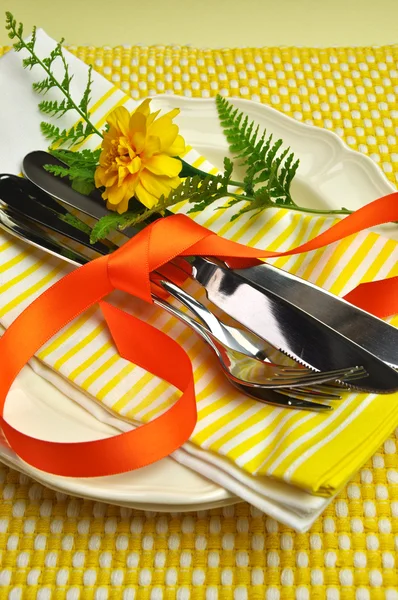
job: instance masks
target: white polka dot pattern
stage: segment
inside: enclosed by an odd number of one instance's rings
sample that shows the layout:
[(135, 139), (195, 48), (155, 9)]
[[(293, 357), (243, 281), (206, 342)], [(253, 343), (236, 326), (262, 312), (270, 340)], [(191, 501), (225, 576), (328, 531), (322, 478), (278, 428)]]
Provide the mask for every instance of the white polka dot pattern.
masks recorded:
[(357, 600), (379, 598), (397, 600), (398, 488), (388, 480), (388, 473), (398, 468), (398, 455), (387, 450), (396, 447), (397, 435), (386, 442), (378, 454), (385, 462), (376, 471), (372, 459), (330, 506), (308, 534), (297, 534), (247, 504), (184, 515), (144, 513), (67, 497), (43, 488), (29, 479), (5, 467), (0, 467), (0, 493), (3, 499), (0, 509), (0, 548), (8, 548), (1, 555), (0, 598), (71, 599), (91, 598), (102, 600), (117, 598), (140, 600), (162, 600), (174, 598), (222, 600), (248, 600), (252, 598), (308, 600), (315, 598)]

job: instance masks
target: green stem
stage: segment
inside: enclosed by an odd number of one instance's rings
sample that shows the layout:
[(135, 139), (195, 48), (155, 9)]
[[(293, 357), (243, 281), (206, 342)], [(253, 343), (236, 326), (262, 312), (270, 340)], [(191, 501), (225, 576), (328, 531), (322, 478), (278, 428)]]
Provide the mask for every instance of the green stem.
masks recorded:
[(172, 214), (166, 209), (173, 205), (178, 203), (177, 201), (171, 202), (167, 202), (167, 198), (162, 205), (157, 205), (151, 209), (144, 210), (146, 211), (133, 217), (128, 221), (119, 227), (119, 230), (122, 231), (127, 228), (133, 226), (137, 225), (145, 221), (152, 216), (159, 213), (166, 212), (169, 214)]
[(290, 205), (287, 206), (282, 204), (277, 203), (273, 203), (273, 205), (279, 208), (285, 208), (289, 210), (297, 211), (307, 213), (313, 214), (328, 215), (337, 215), (341, 214), (346, 215), (352, 214), (354, 212), (344, 208), (333, 210), (327, 210), (313, 209), (305, 207), (294, 206)]
[(239, 182), (234, 180), (230, 180), (228, 183), (228, 185), (230, 185), (235, 186), (240, 188), (244, 188), (245, 184), (243, 182)]
[[(328, 215), (339, 214), (348, 215), (354, 212), (343, 208), (335, 210), (329, 210), (313, 209), (299, 206), (292, 201), (292, 203), (288, 205), (281, 204), (277, 202), (270, 201), (269, 207), (285, 208), (290, 210), (313, 214)], [(197, 175), (203, 178), (207, 177), (209, 174), (191, 165), (180, 158), (180, 159), (183, 164), (183, 169), (179, 177), (192, 176)], [(232, 192), (228, 192), (227, 196), (244, 201), (253, 201), (256, 199), (252, 196), (246, 195), (243, 196)], [(228, 185), (244, 188), (245, 183), (233, 180), (229, 180)]]
[(51, 79), (67, 99), (73, 104), (74, 108), (78, 113), (83, 120), (92, 128), (93, 132), (103, 138), (102, 134), (91, 122), (85, 114), (74, 101), (70, 95), (65, 90), (62, 86), (53, 75), (52, 73), (40, 59), (33, 50), (28, 47), (23, 38), (19, 35), (17, 29), (12, 29), (18, 39), (22, 45), (31, 55), (44, 70)]
[[(326, 215), (341, 214), (348, 215), (354, 212), (344, 208), (333, 210), (312, 209), (305, 207), (301, 207), (295, 204), (291, 204), (287, 205), (276, 202), (270, 201), (268, 207), (284, 208), (289, 210), (307, 213), (314, 214)], [(252, 196), (235, 194), (231, 192), (228, 192), (227, 196), (235, 198), (242, 201), (253, 201), (256, 199)]]

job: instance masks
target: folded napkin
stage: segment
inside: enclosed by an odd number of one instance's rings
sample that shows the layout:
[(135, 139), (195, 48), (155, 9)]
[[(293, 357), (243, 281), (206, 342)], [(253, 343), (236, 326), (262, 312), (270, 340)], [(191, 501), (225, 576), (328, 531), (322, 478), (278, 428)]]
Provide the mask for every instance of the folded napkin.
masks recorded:
[[(276, 518), (298, 529), (307, 528), (341, 488), (374, 452), (398, 424), (398, 395), (381, 396), (350, 393), (329, 415), (288, 410), (263, 405), (236, 392), (225, 380), (210, 349), (188, 329), (164, 312), (118, 292), (113, 301), (155, 325), (179, 342), (189, 354), (194, 366), (198, 411), (198, 422), (190, 441), (173, 455), (176, 460), (205, 475)], [(31, 366), (78, 403), (90, 396), (124, 419), (119, 421), (121, 430), (152, 419), (175, 402), (175, 392), (164, 382), (125, 361), (118, 356), (99, 311), (90, 310), (66, 327), (41, 349)], [(398, 244), (374, 233), (363, 232), (324, 249), (297, 257), (274, 259), (273, 263), (310, 280), (337, 294), (344, 294), (361, 282), (398, 274)], [(32, 150), (47, 148), (38, 126), (43, 117), (37, 109), (38, 97), (31, 89), (31, 83), (42, 78), (42, 72), (36, 66), (30, 72), (22, 69), (20, 56), (11, 51), (0, 60), (0, 110), (3, 134), (0, 149), (2, 171), (20, 173), (23, 155)], [(58, 260), (0, 233), (0, 323), (6, 328), (31, 301), (72, 268)], [(250, 245), (280, 251), (296, 246), (330, 227), (334, 220), (270, 209), (255, 219), (246, 216), (229, 223), (230, 213), (210, 209), (195, 217), (198, 222), (228, 238)], [(106, 115), (113, 107), (123, 105), (131, 111), (138, 104), (94, 72), (91, 114), (96, 127), (104, 125)], [(73, 75), (72, 93), (79, 99), (85, 86), (88, 67), (79, 60), (65, 51)], [(47, 56), (55, 43), (42, 31), (38, 31), (36, 47), (40, 55)], [(185, 159), (209, 171), (214, 167), (191, 148)], [(74, 123), (73, 115), (67, 114), (59, 123), (66, 128)], [(192, 284), (192, 291), (205, 295)]]

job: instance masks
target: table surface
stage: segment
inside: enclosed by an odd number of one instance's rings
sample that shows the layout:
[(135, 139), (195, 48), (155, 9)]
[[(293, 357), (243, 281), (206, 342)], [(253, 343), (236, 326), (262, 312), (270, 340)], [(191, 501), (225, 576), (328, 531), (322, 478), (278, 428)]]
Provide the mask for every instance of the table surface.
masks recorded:
[[(4, 7), (11, 11), (17, 19), (25, 23), (27, 33), (34, 24), (43, 28), (54, 38), (65, 37), (67, 44), (86, 44), (115, 46), (122, 44), (134, 45), (175, 44), (217, 48), (221, 47), (264, 46), (358, 46), (392, 44), (397, 42), (398, 0), (252, 0), (204, 0), (200, 2), (195, 0), (130, 0), (119, 5), (111, 20), (108, 13), (112, 4), (105, 0), (68, 0), (64, 3), (51, 0), (6, 0)], [(0, 46), (7, 43), (7, 32), (0, 27)]]
[[(398, 540), (398, 428), (345, 488), (306, 534), (297, 534), (246, 503), (189, 514), (173, 515), (131, 510), (72, 497), (46, 489), (25, 476), (0, 464), (0, 548), (7, 549), (0, 553), (0, 600), (93, 598), (98, 599), (134, 598), (138, 600), (177, 598), (195, 600), (205, 597), (227, 600), (245, 600), (252, 597), (279, 600), (306, 600), (313, 597), (322, 600), (397, 600), (398, 581), (396, 556)], [(65, 37), (68, 44), (80, 45), (191, 44), (196, 47), (223, 47), (297, 45), (310, 47), (383, 45), (396, 42), (398, 0), (246, 0), (245, 4), (232, 0), (203, 0), (201, 4), (178, 0), (129, 0), (112, 21), (104, 0), (70, 0), (61, 4), (44, 0), (6, 0), (6, 8), (26, 24), (26, 33), (35, 22), (55, 38)], [(343, 137), (352, 148), (367, 153), (378, 162), (393, 183), (397, 175), (395, 122), (396, 48), (350, 50), (234, 52), (208, 52), (203, 70), (212, 65), (212, 81), (240, 96), (267, 103), (295, 118), (331, 129)], [(185, 81), (179, 70), (170, 70), (170, 81), (163, 75), (149, 80), (151, 52), (135, 48), (130, 51), (74, 48), (75, 53), (135, 98), (166, 89), (199, 96), (214, 95), (216, 90), (194, 70)], [(271, 91), (248, 71), (246, 61), (264, 74), (267, 65), (278, 64), (277, 70), (291, 73), (293, 63), (302, 78), (290, 88), (274, 76), (282, 95)], [(235, 87), (237, 76), (225, 68), (235, 56), (242, 57), (240, 87)], [(163, 65), (171, 50), (158, 51), (157, 59)], [(190, 61), (202, 56), (199, 51), (191, 51)], [(8, 41), (0, 28), (0, 46)], [(172, 52), (176, 62), (185, 50)], [(260, 57), (260, 64), (252, 60), (255, 54)], [(140, 61), (149, 69), (139, 70)], [(307, 72), (307, 64), (316, 65)]]

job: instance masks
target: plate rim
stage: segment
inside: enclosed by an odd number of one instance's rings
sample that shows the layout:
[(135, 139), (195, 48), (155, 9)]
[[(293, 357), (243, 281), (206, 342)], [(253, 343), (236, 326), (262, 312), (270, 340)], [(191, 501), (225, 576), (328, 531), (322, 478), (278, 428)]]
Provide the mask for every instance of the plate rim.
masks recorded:
[[(319, 126), (300, 121), (271, 106), (250, 99), (246, 99), (235, 96), (222, 96), (232, 103), (232, 104), (246, 106), (279, 119), (291, 128), (305, 131), (311, 137), (324, 137), (333, 143), (339, 150), (344, 155), (349, 159), (356, 161), (364, 168), (370, 168), (375, 178), (379, 180), (380, 185), (386, 185), (386, 193), (397, 191), (382, 169), (367, 155), (349, 146), (345, 140), (339, 136), (333, 131)], [(163, 93), (149, 96), (148, 99), (159, 101), (163, 100), (168, 102), (172, 99), (179, 103), (207, 105), (213, 107), (215, 104), (215, 97), (211, 98), (196, 98)]]

